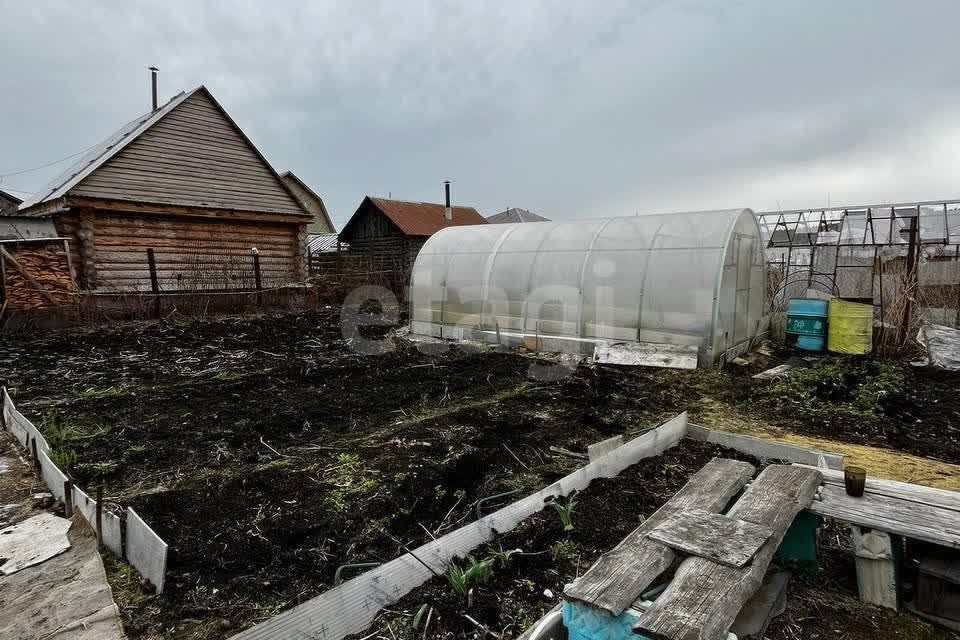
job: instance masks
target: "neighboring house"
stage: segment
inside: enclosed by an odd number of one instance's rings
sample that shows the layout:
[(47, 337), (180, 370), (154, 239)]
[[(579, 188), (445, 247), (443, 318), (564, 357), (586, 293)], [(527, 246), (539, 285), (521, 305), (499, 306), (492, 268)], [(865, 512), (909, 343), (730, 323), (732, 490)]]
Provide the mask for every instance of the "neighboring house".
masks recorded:
[(0, 190), (0, 215), (6, 216), (11, 215), (16, 215), (17, 210), (22, 201), (22, 200), (4, 191)]
[(319, 234), (336, 233), (335, 228), (329, 216), (322, 198), (292, 172), (287, 171), (280, 175), (284, 182), (306, 211), (312, 214), (314, 219), (306, 228), (309, 235)]
[(103, 291), (148, 291), (152, 288), (147, 249), (153, 249), (160, 288), (166, 291), (231, 289), (253, 285), (253, 248), (258, 252), (264, 286), (273, 286), (303, 279), (306, 227), (314, 217), (304, 209), (277, 173), (204, 86), (180, 94), (158, 108), (130, 122), (20, 206), (18, 215), (52, 220), (59, 235), (71, 239), (72, 260), (84, 289)]
[(15, 196), (0, 190), (0, 240), (7, 240), (14, 239), (19, 240), (57, 237), (57, 232), (52, 223), (49, 219), (38, 219), (18, 215), (18, 208), (22, 201)]
[(527, 210), (519, 208), (510, 208), (502, 212), (491, 216), (487, 218), (487, 222), (494, 224), (518, 223), (539, 222), (551, 221), (546, 218), (533, 213)]
[(394, 272), (403, 278), (408, 272), (422, 246), (431, 235), (444, 228), (452, 226), (486, 224), (486, 220), (474, 207), (450, 207), (450, 218), (446, 218), (446, 207), (442, 204), (402, 201), (366, 196), (339, 234), (340, 241), (349, 244), (351, 255), (367, 255), (372, 270)]

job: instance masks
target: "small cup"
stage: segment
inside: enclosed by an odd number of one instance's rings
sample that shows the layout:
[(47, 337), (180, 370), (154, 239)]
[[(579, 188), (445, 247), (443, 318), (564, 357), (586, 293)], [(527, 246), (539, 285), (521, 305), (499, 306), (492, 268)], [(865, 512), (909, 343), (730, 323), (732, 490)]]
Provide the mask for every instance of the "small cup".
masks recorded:
[(853, 466), (847, 466), (844, 470), (844, 482), (847, 495), (854, 497), (862, 497), (865, 489), (866, 471), (864, 468)]

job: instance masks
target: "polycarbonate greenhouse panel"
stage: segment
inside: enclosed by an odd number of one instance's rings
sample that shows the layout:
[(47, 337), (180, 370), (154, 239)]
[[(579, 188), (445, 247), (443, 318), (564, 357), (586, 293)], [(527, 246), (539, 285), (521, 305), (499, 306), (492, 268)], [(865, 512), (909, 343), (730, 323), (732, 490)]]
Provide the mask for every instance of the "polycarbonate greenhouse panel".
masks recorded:
[(649, 215), (579, 221), (466, 226), (444, 229), (430, 238), (415, 261), (410, 297), (412, 328), (416, 332), (444, 335), (443, 328), (495, 333), (565, 337), (578, 340), (633, 341), (697, 346), (704, 366), (713, 363), (721, 354), (750, 340), (756, 334), (765, 306), (763, 239), (756, 219), (750, 209)]

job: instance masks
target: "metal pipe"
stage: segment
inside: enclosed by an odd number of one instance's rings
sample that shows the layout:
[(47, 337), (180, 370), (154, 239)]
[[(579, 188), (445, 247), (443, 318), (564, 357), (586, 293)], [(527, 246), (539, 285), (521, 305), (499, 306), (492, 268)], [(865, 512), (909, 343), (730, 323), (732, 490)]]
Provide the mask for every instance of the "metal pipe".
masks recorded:
[(157, 79), (158, 67), (152, 66), (148, 68), (151, 72), (152, 98), (152, 111), (156, 111), (158, 108), (158, 98)]

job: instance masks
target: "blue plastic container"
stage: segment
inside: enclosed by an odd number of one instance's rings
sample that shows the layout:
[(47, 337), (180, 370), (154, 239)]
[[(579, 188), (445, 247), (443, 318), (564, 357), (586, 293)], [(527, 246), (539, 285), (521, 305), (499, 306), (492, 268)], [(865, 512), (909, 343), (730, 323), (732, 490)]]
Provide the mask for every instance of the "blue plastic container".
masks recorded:
[(788, 336), (795, 336), (796, 346), (801, 349), (809, 351), (823, 351), (826, 345), (829, 304), (829, 300), (794, 298), (788, 301), (786, 332)]

